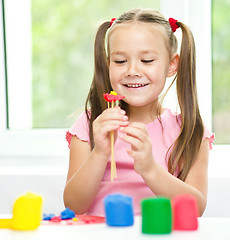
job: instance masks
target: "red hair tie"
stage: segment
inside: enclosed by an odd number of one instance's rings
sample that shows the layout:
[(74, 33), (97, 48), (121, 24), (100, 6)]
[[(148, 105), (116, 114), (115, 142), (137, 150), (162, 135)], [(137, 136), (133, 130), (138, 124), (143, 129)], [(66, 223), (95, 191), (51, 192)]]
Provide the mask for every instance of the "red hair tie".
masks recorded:
[(170, 24), (172, 31), (174, 32), (180, 27), (177, 25), (177, 21), (179, 21), (173, 18), (169, 18), (169, 20), (168, 20)]
[(110, 22), (110, 26), (108, 27), (111, 27), (114, 22), (116, 19), (117, 18), (112, 18)]

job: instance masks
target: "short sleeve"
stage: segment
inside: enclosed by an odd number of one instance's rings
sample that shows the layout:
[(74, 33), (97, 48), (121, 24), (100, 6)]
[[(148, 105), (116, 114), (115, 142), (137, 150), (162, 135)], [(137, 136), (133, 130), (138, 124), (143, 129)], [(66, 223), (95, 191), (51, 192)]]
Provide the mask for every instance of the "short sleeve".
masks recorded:
[(78, 119), (76, 121), (72, 126), (66, 133), (66, 139), (68, 143), (68, 147), (70, 147), (70, 143), (71, 143), (72, 136), (75, 136), (81, 140), (86, 142), (90, 143), (89, 131), (88, 120), (86, 115), (85, 112), (82, 112)]
[(213, 149), (212, 148), (213, 143), (215, 138), (215, 135), (212, 133), (205, 127), (204, 131), (203, 140), (207, 140), (208, 138), (209, 142), (209, 150)]

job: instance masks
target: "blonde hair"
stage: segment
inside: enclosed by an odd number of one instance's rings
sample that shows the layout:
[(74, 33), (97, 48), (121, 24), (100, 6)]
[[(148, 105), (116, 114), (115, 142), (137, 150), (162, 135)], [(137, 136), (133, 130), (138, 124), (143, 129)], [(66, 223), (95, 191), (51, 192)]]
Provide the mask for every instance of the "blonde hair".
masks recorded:
[[(182, 38), (178, 70), (174, 80), (176, 82), (178, 101), (181, 112), (181, 131), (178, 137), (170, 148), (172, 148), (172, 151), (168, 159), (168, 171), (172, 174), (176, 174), (179, 179), (185, 180), (189, 171), (197, 156), (203, 137), (204, 129), (199, 110), (196, 85), (196, 66), (195, 45), (193, 36), (189, 28), (183, 23), (178, 21), (177, 24), (181, 29), (182, 33)], [(177, 40), (168, 21), (164, 17), (163, 15), (156, 11), (136, 9), (124, 13), (110, 26), (110, 21), (104, 22), (98, 29), (95, 40), (94, 53), (95, 66), (93, 79), (85, 105), (85, 111), (88, 118), (91, 144), (91, 148), (94, 147), (92, 123), (106, 108), (106, 103), (103, 98), (103, 93), (110, 92), (112, 88), (110, 83), (107, 50), (108, 44), (105, 46), (105, 41), (107, 34), (107, 30), (110, 29), (108, 33), (108, 40), (110, 35), (110, 34), (117, 25), (124, 23), (140, 22), (142, 23), (153, 24), (164, 29), (167, 43), (166, 45), (170, 58), (177, 50)], [(120, 103), (122, 109), (127, 109), (127, 105), (123, 100)], [(89, 114), (88, 107), (91, 109)]]

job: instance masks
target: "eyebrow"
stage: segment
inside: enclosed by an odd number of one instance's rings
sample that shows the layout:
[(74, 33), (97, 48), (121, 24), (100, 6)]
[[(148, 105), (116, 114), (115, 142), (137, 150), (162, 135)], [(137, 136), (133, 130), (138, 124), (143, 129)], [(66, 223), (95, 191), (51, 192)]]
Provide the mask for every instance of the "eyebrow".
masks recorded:
[(115, 51), (111, 52), (111, 55), (125, 55), (127, 53), (120, 51)]
[[(155, 50), (151, 49), (149, 50), (143, 50), (138, 53), (143, 54), (147, 54), (152, 53), (157, 54), (159, 53)], [(115, 51), (111, 52), (111, 55), (126, 55), (126, 52), (122, 51)]]
[(158, 52), (156, 50), (152, 49), (148, 50), (143, 50), (139, 52), (142, 54), (147, 54), (151, 53), (158, 54)]

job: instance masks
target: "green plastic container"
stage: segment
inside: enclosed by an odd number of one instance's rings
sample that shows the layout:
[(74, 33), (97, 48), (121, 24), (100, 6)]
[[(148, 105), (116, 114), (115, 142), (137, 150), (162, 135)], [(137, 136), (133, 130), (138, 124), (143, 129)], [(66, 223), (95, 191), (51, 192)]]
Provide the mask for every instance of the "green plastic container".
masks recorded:
[(171, 203), (169, 199), (162, 197), (158, 197), (160, 198), (149, 198), (143, 199), (141, 203), (142, 211), (142, 233), (149, 234), (166, 234), (171, 233), (172, 229), (172, 212)]

